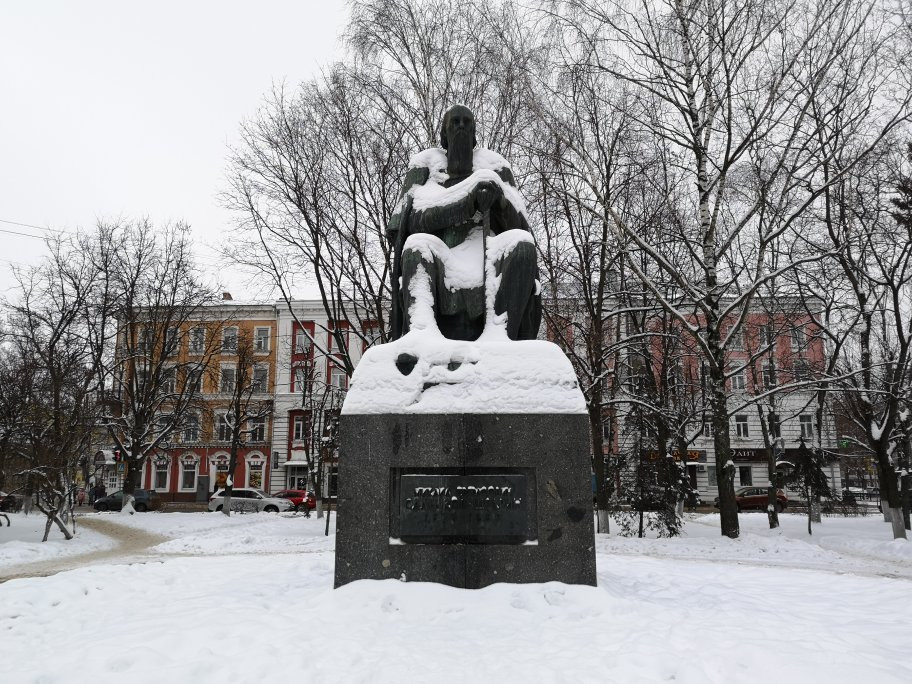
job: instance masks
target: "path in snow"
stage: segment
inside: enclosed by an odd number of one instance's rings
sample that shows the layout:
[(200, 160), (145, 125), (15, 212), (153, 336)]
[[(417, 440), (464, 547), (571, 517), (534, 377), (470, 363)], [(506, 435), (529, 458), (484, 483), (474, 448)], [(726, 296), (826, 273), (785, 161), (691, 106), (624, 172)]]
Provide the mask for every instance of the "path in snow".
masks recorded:
[(111, 561), (138, 561), (147, 550), (166, 541), (167, 537), (145, 531), (94, 516), (80, 516), (78, 520), (80, 525), (114, 539), (118, 545), (110, 549), (91, 551), (84, 553), (14, 566), (0, 572), (0, 583), (12, 579), (31, 577), (46, 577), (60, 572)]

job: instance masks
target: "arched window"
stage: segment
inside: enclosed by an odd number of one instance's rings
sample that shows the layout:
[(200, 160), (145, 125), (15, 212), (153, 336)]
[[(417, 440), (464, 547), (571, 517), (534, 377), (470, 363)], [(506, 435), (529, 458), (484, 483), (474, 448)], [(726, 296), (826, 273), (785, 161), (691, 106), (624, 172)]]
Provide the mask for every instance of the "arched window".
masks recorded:
[(171, 458), (166, 454), (158, 454), (152, 460), (153, 471), (152, 472), (152, 487), (155, 491), (164, 492), (169, 491), (170, 481), (170, 472)]
[(180, 457), (180, 490), (185, 492), (188, 491), (195, 491), (197, 484), (197, 478), (199, 470), (199, 457), (192, 453), (188, 452)]
[(229, 454), (224, 451), (211, 455), (209, 460), (210, 466), (210, 480), (213, 486), (214, 491), (225, 487), (227, 483), (229, 464)]
[(265, 457), (262, 453), (256, 452), (251, 452), (246, 458), (247, 487), (257, 489), (262, 489), (264, 484), (264, 478)]

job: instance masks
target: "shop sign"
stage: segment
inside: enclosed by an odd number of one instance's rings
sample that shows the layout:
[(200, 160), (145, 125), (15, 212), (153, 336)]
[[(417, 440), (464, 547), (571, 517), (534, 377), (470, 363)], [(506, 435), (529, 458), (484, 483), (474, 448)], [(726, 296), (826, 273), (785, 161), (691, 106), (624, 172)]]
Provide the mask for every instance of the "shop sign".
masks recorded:
[[(697, 462), (703, 460), (705, 461), (705, 451), (697, 450), (687, 450), (685, 460), (689, 462)], [(659, 457), (659, 453), (656, 451), (651, 451), (646, 453), (646, 460), (651, 461), (656, 461)], [(675, 461), (681, 461), (680, 453), (678, 450), (673, 450), (672, 455)]]

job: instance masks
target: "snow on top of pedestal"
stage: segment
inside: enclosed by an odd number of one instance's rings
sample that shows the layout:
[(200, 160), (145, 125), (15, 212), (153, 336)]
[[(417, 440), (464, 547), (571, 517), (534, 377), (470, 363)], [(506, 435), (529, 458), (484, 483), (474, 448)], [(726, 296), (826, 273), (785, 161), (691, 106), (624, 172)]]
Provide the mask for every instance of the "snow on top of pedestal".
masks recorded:
[[(463, 413), (547, 413), (578, 414), (586, 412), (585, 402), (569, 360), (555, 344), (539, 340), (511, 341), (498, 335), (487, 334), (473, 342), (445, 339), (435, 328), (411, 331), (399, 340), (370, 348), (357, 366), (342, 410), (342, 414), (371, 414), (394, 413), (422, 414)], [(418, 358), (417, 363), (408, 375), (403, 375), (396, 366), (396, 360), (403, 352)]]

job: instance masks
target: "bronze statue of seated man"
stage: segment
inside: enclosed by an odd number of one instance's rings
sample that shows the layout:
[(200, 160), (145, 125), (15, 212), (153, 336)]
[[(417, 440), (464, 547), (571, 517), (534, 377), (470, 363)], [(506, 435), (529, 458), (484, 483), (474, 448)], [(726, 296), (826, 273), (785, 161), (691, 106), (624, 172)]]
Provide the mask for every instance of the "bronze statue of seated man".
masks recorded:
[(426, 150), (412, 157), (399, 204), (389, 226), (389, 238), (394, 246), (392, 338), (397, 339), (411, 330), (435, 328), (447, 339), (476, 341), (486, 330), (503, 329), (510, 340), (536, 339), (542, 314), (535, 245), (525, 213), (525, 206), (508, 163), (499, 154), (476, 146), (474, 114), (459, 104), (446, 111), (441, 126), (441, 147)]

